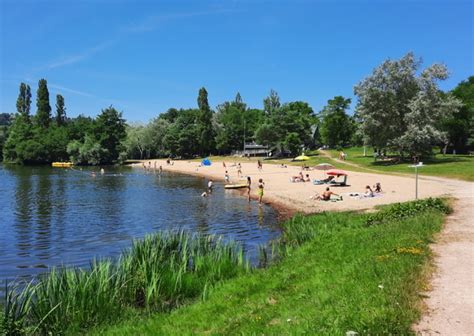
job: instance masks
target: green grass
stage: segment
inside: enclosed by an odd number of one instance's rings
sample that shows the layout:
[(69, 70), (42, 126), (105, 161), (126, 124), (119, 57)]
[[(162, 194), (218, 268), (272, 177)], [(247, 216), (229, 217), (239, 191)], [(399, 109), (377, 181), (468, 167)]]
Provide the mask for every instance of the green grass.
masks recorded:
[(431, 200), (386, 207), (380, 211), (388, 220), (374, 222), (372, 215), (353, 213), (328, 213), (303, 217), (298, 216), (284, 223), (285, 232), (276, 247), (279, 262), (267, 268), (228, 280), (208, 291), (205, 299), (165, 314), (157, 314), (139, 319), (128, 320), (114, 326), (94, 330), (93, 334), (116, 335), (185, 335), (194, 334), (217, 335), (287, 335), (292, 334), (343, 335), (350, 330), (363, 334), (411, 334), (410, 326), (420, 315), (420, 292), (424, 287), (431, 254), (428, 246), (442, 225), (444, 207), (440, 207), (440, 202)]
[[(474, 156), (464, 155), (457, 155), (447, 154), (449, 155), (436, 154), (433, 158), (422, 160), (426, 166), (419, 169), (419, 173), (423, 175), (443, 177), (454, 178), (469, 181), (474, 181)], [(387, 161), (380, 161), (374, 162), (373, 151), (371, 148), (367, 148), (366, 157), (363, 156), (363, 147), (344, 148), (344, 151), (347, 155), (347, 161), (361, 166), (362, 167), (386, 173), (404, 173), (413, 174), (415, 169), (409, 167), (410, 163), (404, 162), (395, 164)], [(329, 150), (330, 156), (337, 158), (339, 155), (339, 151), (333, 150)], [(354, 170), (351, 166), (350, 170)]]

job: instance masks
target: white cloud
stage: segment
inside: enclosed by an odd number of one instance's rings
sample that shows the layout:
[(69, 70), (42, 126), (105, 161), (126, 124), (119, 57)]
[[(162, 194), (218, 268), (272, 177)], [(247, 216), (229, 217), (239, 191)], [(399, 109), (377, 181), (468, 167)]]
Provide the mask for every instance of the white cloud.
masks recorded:
[(188, 12), (184, 12), (165, 14), (153, 15), (148, 17), (144, 19), (140, 22), (134, 25), (129, 26), (124, 28), (125, 32), (135, 33), (151, 31), (159, 27), (159, 25), (167, 21), (169, 21), (193, 17), (212, 15), (227, 13), (231, 12), (235, 12), (235, 10), (227, 9), (217, 9), (213, 10), (201, 11)]
[(99, 52), (111, 46), (116, 43), (117, 39), (113, 39), (104, 42), (74, 55), (71, 55), (61, 59), (56, 60), (42, 67), (37, 70), (48, 70), (79, 62), (90, 57)]

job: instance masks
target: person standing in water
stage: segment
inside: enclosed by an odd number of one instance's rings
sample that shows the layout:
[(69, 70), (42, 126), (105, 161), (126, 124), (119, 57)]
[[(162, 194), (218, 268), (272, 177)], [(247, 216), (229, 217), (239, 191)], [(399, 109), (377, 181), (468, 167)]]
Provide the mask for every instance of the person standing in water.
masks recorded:
[(262, 201), (264, 193), (264, 189), (265, 183), (264, 183), (262, 178), (259, 179), (258, 188), (259, 204), (262, 205)]
[(225, 170), (225, 182), (228, 183), (230, 182), (230, 177), (227, 170), (226, 172)]
[(211, 180), (213, 179), (209, 180), (208, 185), (208, 192), (209, 194), (212, 193), (213, 185), (213, 181)]
[(248, 196), (248, 200), (250, 203), (251, 197), (251, 177), (249, 176), (247, 176), (247, 186), (248, 192), (247, 190)]

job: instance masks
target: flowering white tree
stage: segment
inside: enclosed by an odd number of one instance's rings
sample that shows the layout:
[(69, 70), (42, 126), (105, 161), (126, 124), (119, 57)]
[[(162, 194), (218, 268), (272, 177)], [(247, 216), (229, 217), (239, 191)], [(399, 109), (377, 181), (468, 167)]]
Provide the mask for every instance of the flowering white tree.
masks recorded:
[(457, 112), (461, 106), (461, 102), (449, 94), (444, 96), (438, 87), (438, 81), (445, 80), (448, 76), (447, 67), (441, 64), (435, 64), (421, 71), (418, 76), (418, 71), (421, 65), (421, 61), (416, 59), (413, 53), (409, 53), (399, 60), (386, 60), (369, 76), (355, 86), (354, 91), (358, 98), (356, 112), (361, 123), (360, 128), (365, 142), (379, 149), (393, 149), (398, 151), (402, 156), (407, 153), (414, 155), (418, 155), (430, 152), (433, 144), (444, 142), (446, 135), (438, 127), (440, 120), (445, 117)]

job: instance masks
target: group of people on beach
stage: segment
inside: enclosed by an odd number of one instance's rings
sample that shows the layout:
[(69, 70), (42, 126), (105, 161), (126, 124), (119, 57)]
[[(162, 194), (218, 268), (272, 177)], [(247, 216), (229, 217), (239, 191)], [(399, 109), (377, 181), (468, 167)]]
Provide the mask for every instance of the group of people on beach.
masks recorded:
[(292, 176), (290, 179), (291, 182), (311, 182), (311, 180), (309, 174), (307, 174), (304, 176), (302, 172), (298, 172), (300, 173), (296, 176)]
[(155, 160), (153, 163), (153, 169), (152, 166), (151, 161), (148, 161), (148, 164), (145, 164), (145, 162), (142, 163), (143, 167), (143, 170), (144, 168), (145, 172), (150, 171), (158, 172), (161, 175), (163, 171), (162, 165), (159, 165), (158, 169), (157, 167), (157, 163)]
[[(342, 195), (337, 194), (330, 190), (330, 187), (326, 187), (325, 191), (321, 194), (317, 194), (313, 196), (310, 197), (311, 199), (323, 201), (328, 201), (333, 200), (338, 201), (342, 201), (343, 199)], [(376, 193), (377, 194), (383, 193), (382, 192), (381, 182), (377, 182), (373, 187), (369, 187), (371, 186), (366, 184), (365, 193), (361, 194), (357, 193), (350, 193), (349, 196), (358, 196), (361, 198), (366, 198), (375, 197)]]

